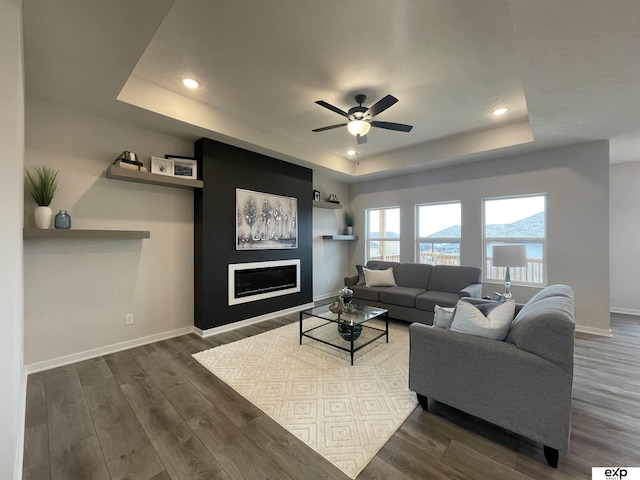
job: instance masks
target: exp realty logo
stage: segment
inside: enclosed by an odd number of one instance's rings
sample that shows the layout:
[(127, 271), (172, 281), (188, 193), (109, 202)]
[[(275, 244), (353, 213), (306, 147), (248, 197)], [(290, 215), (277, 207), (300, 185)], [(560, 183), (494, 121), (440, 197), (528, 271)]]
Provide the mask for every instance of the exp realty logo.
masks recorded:
[(640, 467), (592, 467), (592, 480), (640, 480)]

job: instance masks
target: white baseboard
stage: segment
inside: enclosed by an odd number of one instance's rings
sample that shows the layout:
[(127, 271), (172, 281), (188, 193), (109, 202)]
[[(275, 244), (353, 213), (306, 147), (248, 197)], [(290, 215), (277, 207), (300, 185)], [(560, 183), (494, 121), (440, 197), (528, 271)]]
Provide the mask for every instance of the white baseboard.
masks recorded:
[(22, 480), (23, 476), (24, 449), (26, 409), (27, 389), (27, 379), (28, 375), (25, 367), (23, 366), (21, 374), (21, 379), (19, 389), (20, 391), (19, 396), (20, 400), (19, 413), (19, 429), (18, 434), (13, 476), (14, 480)]
[(30, 374), (90, 359), (124, 350), (183, 335), (193, 332), (193, 327), (185, 327), (123, 342), (90, 350), (31, 364), (25, 366), (26, 373)]
[(217, 327), (209, 329), (203, 330), (193, 326), (193, 332), (204, 338), (237, 329), (246, 326), (258, 323), (288, 314), (314, 307), (314, 303), (310, 303), (302, 305), (250, 318)]
[(338, 294), (338, 292), (330, 292), (332, 293), (327, 293), (312, 297), (314, 302), (325, 300), (331, 298), (335, 298)]
[(579, 332), (594, 335), (608, 337), (612, 337), (612, 333), (611, 329), (606, 329), (583, 326), (577, 325), (575, 327), (576, 332)]
[(635, 309), (631, 309), (611, 306), (610, 308), (610, 312), (613, 313), (631, 315), (636, 316), (640, 316), (640, 310)]

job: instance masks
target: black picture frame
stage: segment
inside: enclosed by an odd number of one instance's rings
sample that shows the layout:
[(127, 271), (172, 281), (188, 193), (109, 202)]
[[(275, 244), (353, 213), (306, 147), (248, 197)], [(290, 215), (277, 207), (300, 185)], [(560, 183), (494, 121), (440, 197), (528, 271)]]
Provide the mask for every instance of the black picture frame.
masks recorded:
[(316, 190), (313, 190), (313, 200), (316, 201), (320, 201), (320, 191)]

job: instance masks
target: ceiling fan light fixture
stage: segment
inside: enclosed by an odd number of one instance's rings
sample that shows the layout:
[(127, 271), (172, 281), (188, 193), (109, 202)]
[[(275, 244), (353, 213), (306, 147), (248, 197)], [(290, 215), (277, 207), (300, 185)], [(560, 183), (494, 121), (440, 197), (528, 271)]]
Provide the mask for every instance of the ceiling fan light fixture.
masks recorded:
[(347, 123), (347, 128), (350, 133), (355, 136), (362, 136), (366, 135), (369, 131), (371, 127), (370, 123), (362, 120), (354, 120)]

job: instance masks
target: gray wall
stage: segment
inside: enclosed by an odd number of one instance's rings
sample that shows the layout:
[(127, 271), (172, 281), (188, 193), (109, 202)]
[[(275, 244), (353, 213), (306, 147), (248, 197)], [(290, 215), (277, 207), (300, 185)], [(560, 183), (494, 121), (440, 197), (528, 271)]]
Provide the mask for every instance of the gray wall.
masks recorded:
[(24, 103), (21, 18), (21, 2), (17, 0), (0, 0), (0, 56), (4, 73), (0, 76), (0, 162), (1, 167), (0, 182), (0, 223), (2, 232), (0, 236), (0, 318), (2, 322), (2, 334), (0, 338), (0, 383), (2, 387), (0, 398), (0, 479), (21, 478), (22, 436), (24, 425), (25, 377), (23, 370), (23, 297), (22, 234), (24, 138)]
[[(353, 270), (355, 265), (364, 261), (365, 252), (364, 231), (364, 212), (366, 208), (389, 206), (401, 206), (401, 261), (414, 262), (414, 204), (459, 200), (462, 204), (462, 264), (482, 266), (482, 223), (481, 202), (482, 198), (533, 193), (547, 193), (547, 258), (548, 284), (565, 283), (574, 287), (576, 303), (576, 324), (584, 331), (603, 334), (610, 333), (609, 307), (609, 141), (601, 141), (476, 163), (354, 184), (350, 188), (351, 209), (356, 212), (358, 220), (355, 231), (362, 238), (352, 247), (350, 263)], [(512, 289), (517, 301), (527, 301), (538, 288), (516, 287)], [(500, 289), (501, 285), (488, 283), (484, 285), (486, 295)]]
[(610, 270), (611, 280), (611, 310), (615, 312), (640, 315), (640, 297), (638, 293), (638, 273), (640, 269), (640, 228), (638, 220), (638, 213), (640, 209), (640, 162), (634, 162), (625, 164), (612, 165), (610, 169), (610, 199), (611, 203), (610, 218), (611, 266)]
[(349, 207), (348, 185), (337, 181), (323, 174), (314, 172), (313, 189), (321, 192), (321, 200), (326, 200), (329, 194), (335, 193), (344, 208), (335, 210), (319, 208), (313, 208), (313, 291), (314, 301), (335, 295), (342, 287), (344, 277), (350, 274), (351, 268), (349, 258), (350, 247), (355, 242), (345, 241), (323, 240), (322, 235), (329, 235), (342, 234), (344, 227), (344, 212)]
[[(25, 362), (30, 368), (39, 369), (98, 355), (106, 350), (124, 348), (192, 330), (193, 323), (193, 191), (112, 180), (105, 177), (105, 170), (124, 149), (134, 151), (143, 159), (166, 154), (193, 155), (193, 142), (105, 119), (51, 103), (28, 98), (26, 113), (26, 166), (49, 165), (59, 170), (60, 191), (51, 205), (53, 210), (66, 209), (71, 213), (73, 229), (149, 230), (152, 238), (143, 240), (29, 240), (24, 243), (25, 289)], [(33, 226), (34, 201), (25, 197), (25, 226)], [(134, 313), (134, 325), (123, 325), (126, 313)]]

